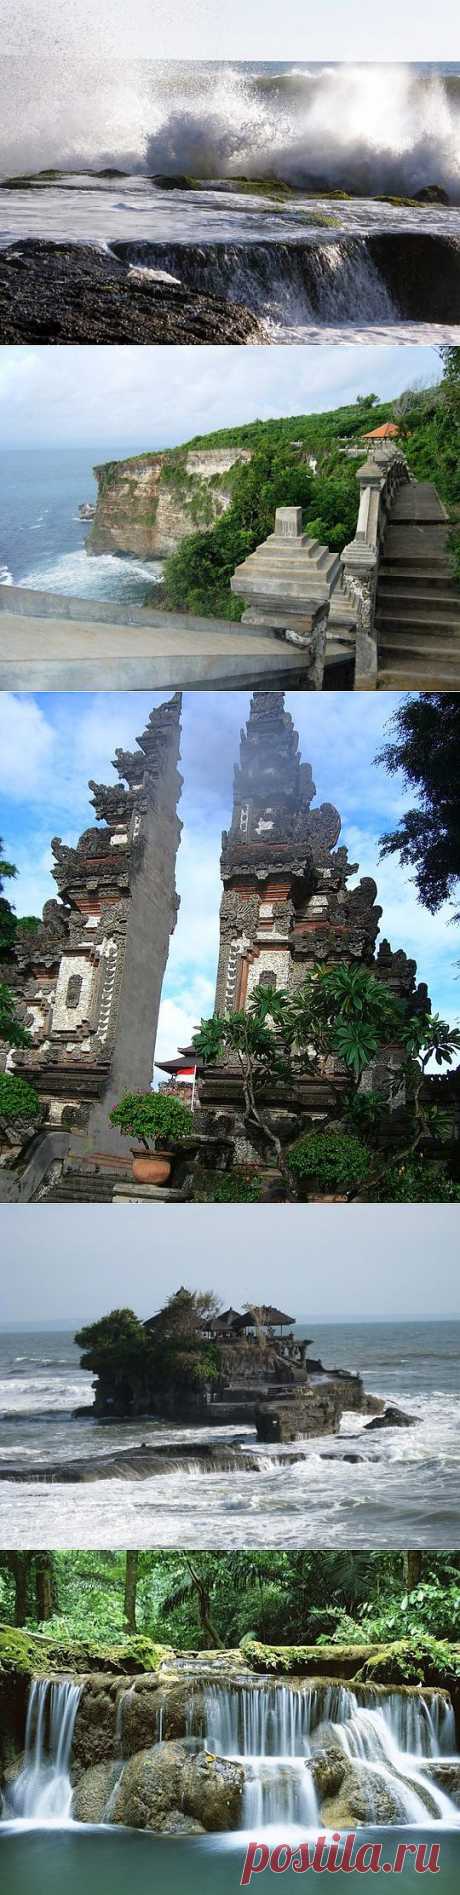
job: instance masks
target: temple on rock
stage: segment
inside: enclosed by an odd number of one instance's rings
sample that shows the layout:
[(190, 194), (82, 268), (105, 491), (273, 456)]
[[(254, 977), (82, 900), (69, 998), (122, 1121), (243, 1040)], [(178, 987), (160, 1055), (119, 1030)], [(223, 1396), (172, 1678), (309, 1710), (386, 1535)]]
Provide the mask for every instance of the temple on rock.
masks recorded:
[(296, 1317), (270, 1305), (254, 1304), (239, 1312), (230, 1307), (222, 1311), (213, 1297), (199, 1299), (182, 1286), (158, 1313), (140, 1324), (131, 1312), (117, 1312), (82, 1330), (75, 1339), (83, 1349), (82, 1366), (95, 1374), (95, 1413), (103, 1418), (151, 1416), (176, 1423), (254, 1426), (260, 1441), (284, 1441), (336, 1432), (344, 1411), (354, 1410), (373, 1416), (385, 1413), (385, 1401), (367, 1395), (360, 1375), (341, 1368), (325, 1368), (320, 1360), (309, 1357), (310, 1339), (296, 1333)]
[(85, 831), (73, 849), (55, 838), (52, 845), (59, 899), (47, 901), (38, 931), (17, 927), (13, 967), (8, 966), (8, 982), (14, 991), (17, 1010), (33, 1039), (29, 1048), (9, 1053), (6, 1067), (29, 1080), (47, 1108), (48, 1127), (67, 1132), (79, 1156), (99, 1162), (126, 1151), (117, 1130), (110, 1125), (109, 1112), (125, 1090), (150, 1089), (160, 1000), (171, 935), (179, 912), (174, 873), (181, 829), (176, 809), (183, 780), (178, 772), (181, 699), (177, 694), (153, 710), (134, 751), (116, 750), (114, 765), (118, 780), (109, 786), (89, 782), (98, 825)]

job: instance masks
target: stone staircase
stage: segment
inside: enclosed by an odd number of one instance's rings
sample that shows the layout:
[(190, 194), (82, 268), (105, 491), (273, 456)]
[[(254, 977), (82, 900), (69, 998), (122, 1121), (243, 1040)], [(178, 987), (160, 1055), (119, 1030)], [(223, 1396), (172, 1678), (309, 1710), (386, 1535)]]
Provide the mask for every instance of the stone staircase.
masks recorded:
[(92, 1171), (88, 1169), (80, 1171), (73, 1167), (63, 1168), (59, 1176), (52, 1179), (47, 1190), (41, 1192), (40, 1201), (48, 1204), (83, 1203), (111, 1203), (115, 1183), (119, 1181), (119, 1173)]
[(447, 546), (449, 524), (446, 510), (432, 483), (411, 482), (400, 488), (395, 498), (385, 536), (379, 571), (376, 606), (376, 626), (378, 646), (378, 689), (460, 689), (460, 587), (452, 575)]

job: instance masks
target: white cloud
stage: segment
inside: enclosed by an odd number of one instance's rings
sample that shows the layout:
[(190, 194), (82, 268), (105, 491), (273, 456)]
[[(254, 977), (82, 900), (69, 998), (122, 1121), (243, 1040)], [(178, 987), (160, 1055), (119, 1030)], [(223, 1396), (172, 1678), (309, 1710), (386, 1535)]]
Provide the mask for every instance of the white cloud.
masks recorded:
[(40, 800), (43, 796), (48, 776), (53, 770), (56, 753), (56, 740), (55, 735), (41, 708), (33, 697), (22, 697), (6, 692), (0, 692), (0, 789), (4, 795), (19, 802)]
[(186, 440), (195, 434), (260, 418), (321, 411), (353, 401), (360, 392), (374, 392), (387, 400), (421, 377), (434, 382), (440, 375), (439, 355), (432, 347), (377, 344), (299, 348), (228, 347), (225, 351), (225, 374), (220, 346), (190, 347), (120, 346), (38, 347), (33, 350), (8, 345), (1, 352), (0, 391), (0, 420), (3, 445), (88, 445), (89, 460), (111, 446), (122, 456), (126, 448), (151, 449)]

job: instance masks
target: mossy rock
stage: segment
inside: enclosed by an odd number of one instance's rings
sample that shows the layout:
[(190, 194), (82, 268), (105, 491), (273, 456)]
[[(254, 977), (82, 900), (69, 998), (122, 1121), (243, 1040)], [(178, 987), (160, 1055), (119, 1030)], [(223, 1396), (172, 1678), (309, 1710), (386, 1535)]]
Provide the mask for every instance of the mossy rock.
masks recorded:
[(164, 1660), (173, 1658), (174, 1654), (171, 1648), (157, 1644), (142, 1636), (125, 1639), (118, 1645), (109, 1645), (97, 1640), (85, 1642), (65, 1643), (59, 1639), (0, 1624), (0, 1674), (16, 1674), (29, 1676), (57, 1674), (67, 1670), (80, 1674), (96, 1671), (131, 1674), (157, 1671)]
[(438, 1641), (433, 1638), (423, 1636), (416, 1640), (401, 1640), (384, 1647), (379, 1647), (365, 1659), (360, 1670), (355, 1673), (356, 1681), (386, 1684), (442, 1684), (447, 1678), (460, 1679), (460, 1648), (446, 1641)]
[(241, 1648), (246, 1662), (250, 1669), (259, 1674), (324, 1676), (340, 1681), (345, 1677), (356, 1677), (360, 1665), (371, 1658), (375, 1648), (370, 1645), (326, 1645), (268, 1646), (248, 1636), (242, 1640)]
[(265, 1645), (249, 1637), (243, 1639), (241, 1648), (248, 1668), (259, 1674), (326, 1677), (339, 1682), (346, 1678), (356, 1682), (395, 1685), (449, 1685), (449, 1681), (460, 1679), (460, 1646), (428, 1637), (390, 1642), (383, 1645), (336, 1644), (283, 1647)]

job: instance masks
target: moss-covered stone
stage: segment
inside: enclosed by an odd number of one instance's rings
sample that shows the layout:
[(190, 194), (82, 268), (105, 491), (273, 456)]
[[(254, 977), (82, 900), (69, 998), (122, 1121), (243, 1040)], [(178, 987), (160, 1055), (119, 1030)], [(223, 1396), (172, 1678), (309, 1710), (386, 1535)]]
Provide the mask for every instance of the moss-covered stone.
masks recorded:
[(59, 1674), (66, 1671), (84, 1674), (93, 1671), (134, 1674), (157, 1671), (164, 1660), (173, 1656), (171, 1648), (157, 1644), (145, 1637), (139, 1636), (125, 1639), (118, 1645), (108, 1645), (100, 1640), (64, 1642), (45, 1635), (0, 1625), (0, 1675), (16, 1674), (30, 1676)]
[(268, 1646), (247, 1636), (242, 1642), (245, 1662), (257, 1674), (320, 1676), (342, 1680), (348, 1678), (356, 1681), (396, 1685), (430, 1684), (442, 1686), (452, 1680), (460, 1679), (460, 1646), (446, 1641), (437, 1641), (429, 1637), (396, 1641), (380, 1646), (374, 1645), (343, 1644), (292, 1646)]

